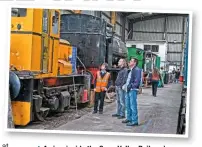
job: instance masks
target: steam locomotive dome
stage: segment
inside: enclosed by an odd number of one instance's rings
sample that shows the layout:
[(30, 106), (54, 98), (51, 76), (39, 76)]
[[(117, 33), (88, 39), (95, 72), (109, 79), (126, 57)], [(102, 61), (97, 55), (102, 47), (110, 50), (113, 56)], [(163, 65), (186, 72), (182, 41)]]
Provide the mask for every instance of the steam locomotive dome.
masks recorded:
[(122, 40), (117, 37), (113, 37), (113, 41), (112, 44), (109, 45), (110, 48), (112, 48), (113, 64), (117, 64), (119, 59), (122, 58), (127, 58), (128, 51), (126, 45)]
[(106, 51), (106, 22), (99, 18), (94, 16), (83, 14), (65, 14), (61, 15), (61, 26), (60, 35), (61, 39), (64, 39), (69, 41), (71, 45), (77, 47), (77, 55), (86, 67), (95, 67), (99, 66), (102, 62), (104, 62)]
[(110, 44), (110, 47), (112, 47), (113, 54), (119, 56), (123, 57), (127, 57), (127, 49), (126, 45), (122, 40), (117, 37), (113, 37), (113, 44)]

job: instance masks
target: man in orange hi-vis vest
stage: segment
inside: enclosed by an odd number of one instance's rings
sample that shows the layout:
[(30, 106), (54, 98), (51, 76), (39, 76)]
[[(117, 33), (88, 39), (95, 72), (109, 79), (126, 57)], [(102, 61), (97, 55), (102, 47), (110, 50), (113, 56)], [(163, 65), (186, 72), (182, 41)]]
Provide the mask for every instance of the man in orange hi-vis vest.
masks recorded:
[(99, 109), (99, 113), (102, 114), (103, 112), (104, 100), (106, 92), (109, 87), (111, 82), (110, 81), (110, 73), (106, 71), (107, 67), (107, 64), (103, 63), (100, 68), (100, 71), (97, 72), (95, 81), (94, 85), (95, 89), (94, 88), (95, 94), (95, 98), (94, 109), (93, 113), (97, 113), (98, 109), (98, 102), (100, 101)]

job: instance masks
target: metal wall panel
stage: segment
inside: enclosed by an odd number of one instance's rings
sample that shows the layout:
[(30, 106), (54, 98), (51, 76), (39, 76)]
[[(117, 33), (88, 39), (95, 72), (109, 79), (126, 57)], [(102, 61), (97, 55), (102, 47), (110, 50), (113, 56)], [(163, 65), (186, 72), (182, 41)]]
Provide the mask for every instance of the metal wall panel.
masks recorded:
[(120, 25), (116, 24), (116, 30), (115, 28), (116, 33), (120, 36), (123, 34), (121, 34), (122, 32), (122, 27)]
[(96, 17), (100, 17), (100, 13), (102, 13), (100, 11), (96, 11), (94, 12)]
[(167, 34), (167, 41), (169, 42), (173, 42), (175, 40), (178, 42), (182, 42), (183, 41), (182, 34)]
[(184, 27), (185, 34), (187, 31), (187, 25), (188, 25), (187, 21), (187, 17), (184, 17), (185, 21), (184, 22), (185, 29)]
[[(133, 30), (136, 31), (142, 31), (140, 32), (133, 32), (133, 39), (136, 40), (146, 40), (144, 41), (153, 40), (162, 40), (163, 38), (163, 33), (153, 33), (156, 32), (164, 32), (165, 27), (164, 29), (165, 18), (160, 18), (156, 19), (150, 20), (134, 23), (133, 26)], [(176, 34), (179, 33), (183, 33), (183, 16), (169, 16), (167, 20), (166, 27), (166, 31), (168, 32), (167, 36), (167, 40), (168, 42), (172, 42), (176, 41), (179, 42), (183, 42), (184, 38), (183, 39), (183, 34)], [(182, 44), (177, 43), (179, 44), (168, 43), (168, 51), (173, 52), (181, 52), (182, 50)], [(182, 55), (183, 54), (177, 53), (169, 53), (168, 56), (168, 61), (181, 61)], [(186, 21), (184, 24), (186, 29)], [(149, 33), (146, 32), (151, 32)]]
[(181, 54), (172, 53), (168, 53), (167, 56), (167, 60), (170, 61), (181, 61)]
[(104, 12), (107, 16), (111, 17), (111, 12), (109, 11), (102, 11), (103, 14)]
[(129, 20), (127, 19), (126, 18), (125, 27), (126, 28), (128, 29), (129, 24)]
[(110, 23), (110, 19), (104, 15), (102, 15), (102, 19), (106, 20), (109, 24)]
[(116, 17), (116, 21), (120, 23), (121, 24), (122, 24), (121, 21), (121, 15), (119, 13), (115, 13), (117, 14)]
[(188, 23), (187, 22), (187, 17), (183, 18), (185, 19), (184, 24), (185, 28), (184, 29), (184, 40), (188, 39), (185, 37), (187, 37), (186, 33), (188, 33), (187, 30), (188, 32), (187, 27)]
[(179, 62), (177, 62), (176, 65), (178, 66), (177, 69), (181, 69), (180, 68), (181, 63)]
[(61, 14), (72, 14), (73, 12), (66, 10), (61, 10)]
[(181, 52), (182, 50), (182, 44), (168, 44), (168, 53), (169, 51), (172, 52)]
[(162, 40), (163, 36), (163, 33), (145, 33), (133, 32), (133, 39), (136, 40), (143, 40), (147, 41), (154, 40)]
[(170, 16), (168, 17), (167, 26), (167, 32), (182, 32), (183, 26), (183, 17), (181, 16)]
[(82, 10), (82, 14), (86, 14), (95, 16), (95, 11), (86, 10)]
[(129, 39), (127, 38), (128, 36), (128, 32), (125, 28), (125, 40)]
[(143, 21), (135, 23), (134, 22), (133, 29), (135, 31), (146, 31), (159, 32), (163, 32), (164, 30), (164, 23), (165, 19), (163, 18), (158, 18), (160, 19), (155, 19), (151, 20)]

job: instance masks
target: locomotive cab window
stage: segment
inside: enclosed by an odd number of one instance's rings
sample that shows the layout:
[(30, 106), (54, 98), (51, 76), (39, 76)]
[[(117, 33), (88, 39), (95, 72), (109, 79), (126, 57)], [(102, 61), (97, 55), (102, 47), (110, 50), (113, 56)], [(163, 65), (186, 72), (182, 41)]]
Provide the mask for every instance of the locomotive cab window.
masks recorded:
[(43, 11), (43, 31), (44, 33), (48, 33), (48, 10), (46, 9), (44, 10)]
[(152, 56), (152, 54), (151, 53), (147, 53), (146, 56), (146, 58), (151, 58)]
[(59, 24), (59, 12), (55, 11), (53, 12), (52, 21), (52, 30), (53, 34), (58, 34), (59, 32), (59, 28), (58, 30)]
[(27, 14), (27, 8), (13, 8), (12, 7), (11, 12), (12, 17), (25, 17)]

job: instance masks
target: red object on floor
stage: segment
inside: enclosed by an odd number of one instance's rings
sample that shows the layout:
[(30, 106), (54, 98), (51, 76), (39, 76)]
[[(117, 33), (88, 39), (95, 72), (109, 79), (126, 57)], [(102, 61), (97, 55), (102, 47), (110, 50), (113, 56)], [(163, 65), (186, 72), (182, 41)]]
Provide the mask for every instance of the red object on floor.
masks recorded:
[(180, 82), (183, 82), (183, 76), (180, 76), (179, 79)]
[(83, 100), (81, 101), (86, 102), (88, 99), (88, 91), (86, 90), (84, 90), (83, 95)]

